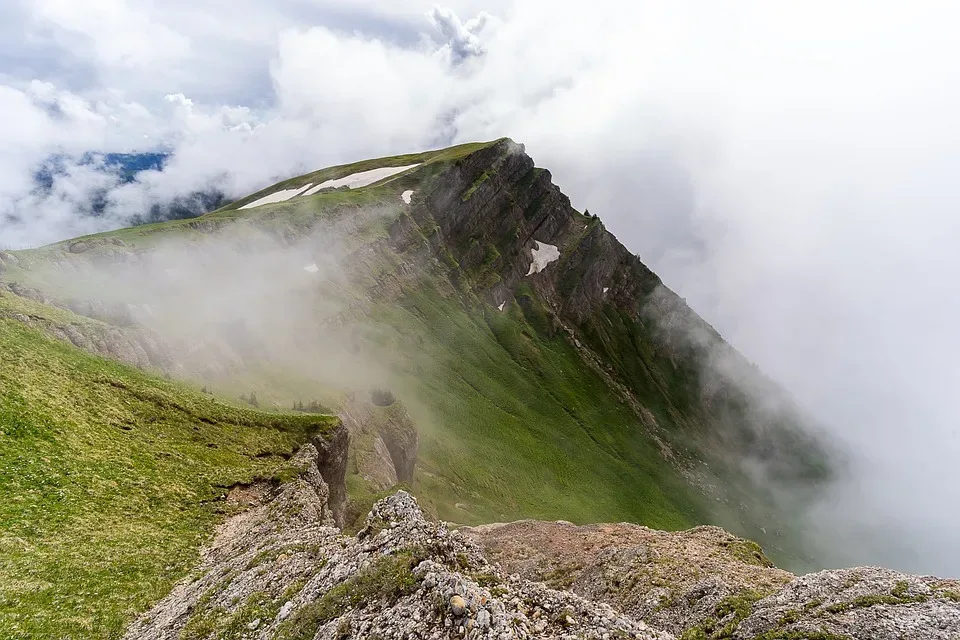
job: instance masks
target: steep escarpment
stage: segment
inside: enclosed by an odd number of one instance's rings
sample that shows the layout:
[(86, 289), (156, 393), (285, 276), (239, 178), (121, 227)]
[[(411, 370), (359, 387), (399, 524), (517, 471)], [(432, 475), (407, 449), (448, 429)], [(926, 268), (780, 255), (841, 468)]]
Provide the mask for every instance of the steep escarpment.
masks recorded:
[[(515, 306), (541, 334), (564, 336), (576, 349), (584, 366), (591, 367), (633, 412), (638, 425), (656, 440), (661, 450), (696, 486), (724, 505), (725, 524), (769, 541), (774, 549), (784, 550), (783, 530), (795, 530), (800, 524), (781, 517), (777, 504), (787, 494), (799, 501), (788, 508), (802, 510), (802, 502), (828, 481), (840, 462), (813, 420), (796, 407), (789, 395), (751, 365), (636, 256), (628, 251), (597, 218), (576, 211), (545, 170), (537, 167), (519, 144), (506, 140), (469, 155), (431, 183), (412, 213), (422, 228), (436, 228), (435, 246), (456, 258), (455, 279), (500, 313)], [(741, 469), (748, 463), (758, 474), (749, 480)], [(775, 540), (766, 531), (780, 531)]]
[[(773, 463), (783, 478), (823, 478), (827, 469), (814, 460), (827, 458), (813, 437), (804, 431), (804, 418), (782, 390), (761, 375), (634, 254), (630, 253), (596, 217), (580, 214), (551, 179), (549, 171), (536, 167), (521, 145), (505, 140), (468, 156), (432, 183), (414, 214), (436, 222), (441, 239), (470, 281), (471, 289), (494, 306), (519, 304), (529, 313), (544, 312), (548, 330), (567, 330), (595, 357), (588, 359), (613, 376), (646, 410), (637, 415), (651, 431), (662, 426), (683, 455), (686, 443), (699, 440), (722, 445), (726, 450)], [(538, 253), (545, 247), (555, 247), (557, 256), (534, 271)]]

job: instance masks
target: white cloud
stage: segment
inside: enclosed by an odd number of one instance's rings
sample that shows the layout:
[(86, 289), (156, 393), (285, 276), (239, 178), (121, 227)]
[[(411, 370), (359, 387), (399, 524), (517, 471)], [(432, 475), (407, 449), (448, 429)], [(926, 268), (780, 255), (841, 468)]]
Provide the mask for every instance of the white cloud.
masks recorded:
[(190, 53), (189, 40), (159, 20), (156, 12), (151, 13), (131, 0), (89, 0), (82, 2), (67, 0), (40, 0), (31, 5), (36, 19), (43, 25), (52, 25), (71, 36), (78, 35), (92, 48), (101, 63), (109, 66), (132, 67), (142, 67), (159, 62), (177, 62)]
[(447, 42), (455, 61), (461, 61), (466, 58), (480, 56), (485, 52), (478, 34), (483, 30), (490, 15), (484, 12), (464, 24), (452, 9), (435, 6), (429, 15), (434, 24)]
[(110, 223), (119, 223), (130, 208), (213, 181), (235, 195), (253, 191), (275, 179), (328, 164), (460, 141), (510, 136), (522, 142), (580, 207), (589, 207), (732, 341), (855, 444), (865, 461), (859, 494), (841, 505), (878, 531), (902, 519), (922, 555), (910, 560), (865, 548), (864, 561), (901, 563), (908, 568), (960, 574), (960, 556), (938, 533), (960, 525), (946, 505), (960, 502), (953, 462), (960, 454), (960, 411), (950, 399), (960, 379), (959, 302), (953, 294), (960, 269), (955, 247), (960, 201), (954, 183), (960, 161), (960, 49), (953, 32), (960, 9), (939, 2), (737, 3), (596, 2), (587, 7), (567, 2), (456, 2), (435, 10), (430, 2), (390, 3), (381, 0), (261, 3), (105, 2), (88, 6), (50, 0), (37, 5), (30, 27), (39, 39), (46, 30), (96, 72), (82, 88), (53, 85), (51, 78), (4, 76), (0, 80), (0, 212), (21, 214), (25, 222), (0, 226), (0, 243), (40, 242), (77, 232), (68, 194), (82, 194), (91, 177), (76, 171), (64, 200), (24, 200), (33, 167), (51, 151), (122, 150), (169, 142), (177, 150), (166, 171), (115, 191)]

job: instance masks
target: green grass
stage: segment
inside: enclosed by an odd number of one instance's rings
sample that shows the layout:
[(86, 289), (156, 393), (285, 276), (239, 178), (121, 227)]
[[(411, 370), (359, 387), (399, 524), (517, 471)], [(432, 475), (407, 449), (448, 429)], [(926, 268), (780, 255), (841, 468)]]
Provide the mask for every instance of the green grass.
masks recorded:
[(535, 309), (525, 314), (517, 304), (504, 313), (480, 305), (467, 309), (456, 299), (442, 297), (428, 284), (408, 292), (400, 304), (378, 305), (373, 313), (382, 350), (394, 354), (390, 364), (397, 386), (416, 401), (407, 404), (422, 434), (415, 489), (423, 504), (447, 521), (469, 523), (529, 517), (587, 522), (628, 520), (666, 529), (680, 529), (702, 521), (703, 515), (690, 489), (661, 456), (652, 439), (640, 427), (637, 420), (596, 374), (584, 367), (578, 355), (563, 337), (549, 337), (541, 312)]
[(762, 598), (761, 594), (747, 589), (719, 601), (713, 612), (714, 616), (706, 619), (700, 624), (687, 630), (681, 635), (680, 640), (725, 640), (733, 637), (740, 623), (750, 615), (753, 605)]
[[(629, 521), (673, 531), (713, 520), (699, 496), (666, 460), (637, 417), (583, 361), (530, 290), (522, 288), (502, 313), (474, 297), (471, 287), (493, 276), (502, 258), (496, 244), (476, 248), (483, 261), (476, 273), (464, 273), (446, 247), (437, 247), (436, 256), (444, 266), (428, 267), (420, 280), (405, 279), (400, 293), (368, 302), (356, 327), (365, 357), (374, 356), (391, 389), (403, 400), (420, 431), (420, 455), (412, 489), (428, 512), (448, 521), (469, 524), (525, 518), (562, 519), (576, 522)], [(88, 464), (65, 521), (71, 522), (66, 546), (56, 546), (62, 536), (56, 509), (37, 501), (32, 519), (39, 528), (35, 538), (4, 534), (4, 550), (17, 537), (50, 546), (44, 559), (26, 551), (1, 561), (17, 590), (3, 591), (0, 620), (28, 624), (20, 610), (32, 613), (31, 630), (48, 631), (55, 620), (68, 620), (73, 637), (110, 637), (132, 615), (161, 595), (195, 558), (197, 546), (218, 516), (212, 502), (222, 485), (258, 475), (283, 475), (276, 458), (250, 458), (257, 453), (292, 449), (314, 417), (285, 418), (263, 430), (263, 414), (220, 406), (208, 397), (81, 354), (8, 322), (5, 330), (27, 332), (33, 360), (12, 368), (1, 350), (3, 374), (36, 390), (22, 410), (46, 412), (29, 418), (53, 445), (24, 440), (14, 451), (23, 465), (48, 460), (47, 476), (56, 478)], [(322, 219), (355, 215), (377, 205), (399, 206), (398, 192), (406, 188), (429, 189), (432, 177), (484, 144), (336, 167), (276, 185), (268, 191), (324, 180), (375, 167), (425, 162), (416, 170), (360, 190), (331, 192), (243, 211), (235, 209), (261, 193), (198, 219), (142, 226), (86, 238), (97, 247), (68, 259), (87, 260), (117, 240), (144, 250), (169, 239), (191, 243), (219, 225), (296, 237)], [(580, 337), (608, 360), (660, 424), (681, 434), (695, 419), (699, 382), (688, 368), (667, 368), (653, 351), (650, 331), (607, 306)], [(220, 380), (198, 380), (228, 398), (255, 392), (262, 406), (290, 407), (293, 402), (317, 398), (335, 407), (337, 391), (264, 361)], [(380, 278), (405, 258), (380, 249), (362, 255), (344, 295), (366, 300)], [(214, 425), (191, 420), (128, 391), (142, 387), (196, 405), (194, 415), (242, 415), (250, 423), (218, 419)], [(348, 243), (372, 246), (385, 237), (390, 216), (362, 218)], [(356, 528), (377, 495), (356, 475), (347, 477)], [(20, 302), (39, 323), (90, 322), (40, 304)], [(28, 266), (64, 258), (65, 243), (16, 254)], [(97, 536), (87, 510), (118, 519)], [(5, 277), (28, 281), (51, 271), (13, 269)], [(199, 626), (224, 623), (227, 612), (211, 612), (214, 619), (197, 620)], [(16, 494), (20, 485), (0, 484), (1, 495)], [(121, 417), (139, 406), (128, 432)], [(417, 223), (426, 237), (435, 222), (427, 218)], [(57, 295), (54, 281), (31, 283)], [(752, 562), (765, 560), (746, 546), (742, 551)], [(116, 386), (99, 381), (113, 378), (137, 383)], [(136, 525), (147, 533), (126, 534), (124, 527)], [(141, 567), (124, 579), (126, 562)], [(56, 390), (53, 399), (40, 394), (43, 388)], [(65, 434), (78, 441), (64, 450)], [(670, 444), (684, 457), (681, 440)], [(23, 592), (27, 608), (14, 604)], [(75, 618), (65, 618), (63, 611), (76, 609)], [(84, 366), (57, 364), (66, 359)]]
[(312, 433), (329, 428), (332, 418), (320, 416), (268, 414), (226, 406), (201, 393), (80, 351), (16, 321), (0, 317), (0, 496), (0, 629), (0, 638), (116, 638), (134, 615), (146, 609), (196, 564), (198, 548), (228, 509), (221, 499), (227, 486), (280, 474), (288, 467), (285, 458)]
[(380, 557), (356, 575), (335, 586), (313, 602), (300, 609), (288, 620), (283, 623), (277, 633), (278, 640), (311, 640), (322, 625), (341, 616), (350, 610), (377, 601), (393, 602), (397, 599), (414, 591), (420, 583), (412, 571), (422, 559), (422, 554), (417, 549), (406, 549), (389, 556)]
[[(370, 347), (390, 370), (393, 388), (402, 390), (421, 433), (420, 462), (413, 489), (428, 510), (449, 521), (470, 523), (527, 517), (561, 518), (578, 522), (628, 520), (666, 529), (681, 529), (708, 520), (696, 496), (663, 457), (638, 420), (598, 376), (587, 368), (565, 338), (552, 335), (551, 324), (532, 296), (526, 310), (512, 303), (504, 314), (473, 299), (446, 298), (434, 292), (434, 287), (450, 288), (443, 273), (403, 292), (401, 299), (375, 304), (366, 334)], [(144, 247), (177, 233), (185, 242), (198, 233), (190, 223), (253, 225), (263, 229), (299, 231), (322, 217), (348, 215), (370, 205), (398, 201), (397, 191), (408, 186), (428, 189), (431, 176), (488, 142), (435, 152), (368, 161), (327, 169), (282, 183), (269, 190), (317, 182), (376, 167), (424, 162), (423, 167), (382, 184), (352, 191), (338, 191), (242, 211), (235, 209), (261, 193), (195, 221), (178, 221), (101, 234), (100, 241), (116, 238)], [(306, 381), (297, 381), (265, 364), (236, 374), (236, 380), (205, 381), (213, 390), (233, 396), (255, 390), (263, 406), (306, 398), (289, 390), (310, 389)], [(359, 245), (385, 235), (385, 217), (359, 229), (354, 239)], [(361, 279), (394, 269), (388, 262), (362, 265), (358, 291), (371, 284)], [(355, 478), (347, 478), (357, 503), (366, 505), (374, 494)], [(29, 252), (25, 259), (43, 261), (43, 252), (63, 249), (51, 247)], [(495, 245), (485, 248), (489, 263), (498, 259)], [(653, 406), (659, 417), (668, 412)]]
[(880, 605), (887, 605), (892, 606), (906, 604), (927, 602), (929, 596), (921, 594), (911, 596), (908, 592), (908, 583), (904, 581), (898, 581), (893, 588), (890, 595), (882, 594), (871, 594), (858, 597), (850, 601), (832, 604), (824, 608), (824, 612), (834, 614), (841, 613), (859, 608), (865, 608)]

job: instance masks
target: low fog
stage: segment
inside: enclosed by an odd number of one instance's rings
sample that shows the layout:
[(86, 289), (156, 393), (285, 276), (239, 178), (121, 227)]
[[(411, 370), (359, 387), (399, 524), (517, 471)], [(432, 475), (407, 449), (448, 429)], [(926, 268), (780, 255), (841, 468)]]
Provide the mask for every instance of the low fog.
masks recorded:
[(34, 265), (31, 275), (60, 292), (65, 301), (93, 300), (103, 304), (103, 316), (112, 322), (146, 328), (148, 337), (159, 338), (166, 371), (231, 396), (256, 394), (261, 404), (289, 411), (292, 402), (318, 402), (335, 409), (347, 393), (393, 386), (383, 353), (373, 352), (371, 336), (380, 329), (366, 319), (366, 294), (359, 286), (371, 278), (353, 265), (359, 259), (349, 238), (392, 211), (386, 207), (351, 210), (349, 215), (319, 222), (306, 228), (264, 227), (238, 222), (221, 229), (161, 237), (135, 252), (123, 245), (93, 246), (92, 254)]
[[(717, 3), (509, 2), (389, 3), (385, 1), (206, 5), (176, 1), (160, 4), (132, 1), (120, 3), (14, 3), (0, 8), (0, 24), (16, 26), (0, 48), (0, 241), (6, 247), (31, 246), (128, 222), (150, 203), (214, 184), (230, 196), (247, 194), (279, 178), (333, 163), (507, 135), (521, 142), (580, 208), (594, 213), (724, 336), (850, 447), (853, 473), (811, 519), (837, 564), (881, 564), (912, 571), (959, 575), (960, 482), (954, 461), (960, 456), (959, 411), (952, 395), (960, 381), (956, 238), (960, 233), (954, 178), (960, 165), (960, 46), (954, 37), (960, 9), (941, 3)], [(33, 192), (31, 173), (52, 152), (148, 150), (163, 144), (174, 150), (166, 169), (113, 190), (102, 218), (77, 216), (77, 204), (98, 177), (77, 169), (43, 199)]]

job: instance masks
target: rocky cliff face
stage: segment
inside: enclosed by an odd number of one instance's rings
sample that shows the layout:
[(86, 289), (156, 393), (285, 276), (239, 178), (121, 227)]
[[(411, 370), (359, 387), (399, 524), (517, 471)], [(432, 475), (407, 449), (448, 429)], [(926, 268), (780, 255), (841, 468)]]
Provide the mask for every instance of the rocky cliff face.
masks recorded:
[[(521, 145), (505, 140), (467, 156), (426, 184), (414, 201), (409, 220), (401, 217), (390, 231), (394, 246), (415, 254), (414, 226), (428, 237), (429, 255), (453, 258), (451, 281), (488, 304), (492, 314), (517, 306), (538, 331), (567, 338), (586, 365), (596, 371), (636, 416), (638, 425), (658, 443), (663, 456), (714, 502), (722, 504), (723, 524), (769, 544), (783, 556), (793, 554), (803, 543), (785, 538), (796, 534), (799, 524), (784, 514), (796, 510), (837, 472), (843, 463), (812, 420), (797, 408), (789, 396), (743, 357), (609, 232), (598, 218), (578, 212), (551, 179), (549, 171), (536, 167)], [(750, 479), (742, 472), (745, 462), (758, 473)], [(783, 495), (790, 495), (798, 504), (784, 505)]]
[(529, 521), (456, 530), (426, 519), (412, 496), (401, 491), (375, 504), (358, 536), (344, 536), (333, 524), (333, 513), (324, 503), (331, 493), (317, 466), (317, 449), (307, 445), (297, 458), (305, 462), (303, 475), (260, 504), (227, 522), (206, 550), (199, 570), (128, 629), (127, 640), (224, 638), (289, 639), (400, 638), (591, 638), (784, 640), (789, 639), (838, 640), (950, 640), (960, 637), (960, 584), (873, 568), (821, 572), (797, 578), (771, 566), (758, 546), (710, 526), (673, 534), (625, 524), (577, 527), (570, 524)]
[(576, 211), (545, 169), (536, 167), (521, 145), (505, 140), (470, 155), (430, 183), (413, 215), (423, 228), (437, 227), (436, 244), (456, 258), (461, 276), (469, 281), (471, 289), (495, 307), (518, 304), (531, 314), (543, 311), (550, 331), (568, 333), (588, 363), (603, 372), (635, 410), (644, 427), (675, 443), (674, 454), (684, 455), (683, 441), (700, 440), (729, 453), (773, 463), (782, 479), (813, 479), (822, 475), (826, 468), (810, 461), (827, 459), (827, 455), (804, 429), (804, 418), (786, 395), (723, 340), (721, 336), (604, 227), (599, 219)]
[[(128, 311), (119, 307), (109, 309), (104, 305), (93, 302), (74, 302), (72, 308), (69, 304), (49, 298), (41, 290), (14, 283), (0, 283), (0, 295), (17, 296), (19, 306), (25, 306), (30, 313), (17, 312), (8, 314), (15, 319), (41, 329), (50, 335), (92, 353), (145, 369), (151, 368), (165, 370), (175, 368), (171, 350), (161, 337), (129, 322), (118, 321)], [(75, 312), (79, 317), (59, 316), (51, 307)], [(0, 314), (7, 313), (0, 309)]]
[(352, 472), (360, 476), (376, 490), (381, 491), (402, 483), (412, 483), (419, 446), (419, 433), (401, 401), (393, 399), (387, 406), (380, 406), (362, 399), (353, 398), (337, 413), (352, 435), (351, 463), (353, 467)]

